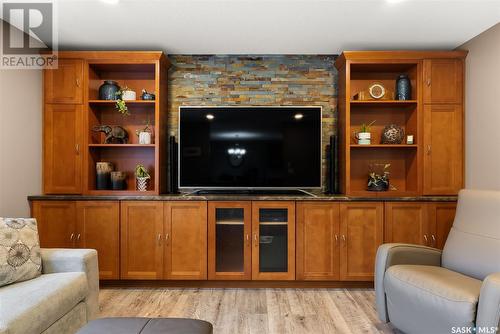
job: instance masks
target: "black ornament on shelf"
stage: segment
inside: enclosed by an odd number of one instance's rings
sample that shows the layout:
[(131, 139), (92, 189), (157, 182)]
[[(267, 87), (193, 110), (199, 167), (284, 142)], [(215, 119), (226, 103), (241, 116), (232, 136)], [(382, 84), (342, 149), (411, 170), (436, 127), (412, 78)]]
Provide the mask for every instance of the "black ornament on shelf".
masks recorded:
[(407, 74), (400, 74), (396, 82), (396, 100), (411, 100), (411, 82)]
[(394, 124), (390, 124), (390, 125), (385, 126), (382, 133), (382, 144), (400, 144), (403, 142), (404, 138), (404, 132), (403, 128), (399, 126)]

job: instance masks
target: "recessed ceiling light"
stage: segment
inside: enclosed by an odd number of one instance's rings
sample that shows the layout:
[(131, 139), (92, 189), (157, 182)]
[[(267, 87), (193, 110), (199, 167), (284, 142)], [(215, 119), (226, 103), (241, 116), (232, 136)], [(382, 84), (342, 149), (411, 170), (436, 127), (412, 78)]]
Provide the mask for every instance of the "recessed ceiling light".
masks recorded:
[(298, 113), (294, 115), (294, 118), (298, 120), (302, 119), (303, 118), (303, 114), (299, 113)]
[(208, 120), (213, 120), (215, 118), (213, 114), (207, 114), (206, 117)]

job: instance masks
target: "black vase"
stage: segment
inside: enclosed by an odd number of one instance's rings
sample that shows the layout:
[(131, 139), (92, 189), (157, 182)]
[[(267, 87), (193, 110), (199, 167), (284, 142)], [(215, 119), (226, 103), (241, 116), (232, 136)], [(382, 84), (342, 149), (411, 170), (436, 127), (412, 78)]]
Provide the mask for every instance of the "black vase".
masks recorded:
[(100, 86), (99, 91), (99, 98), (102, 100), (115, 100), (117, 99), (116, 94), (119, 90), (120, 88), (117, 83), (116, 81), (108, 80), (107, 80)]
[(400, 76), (399, 74), (396, 84), (396, 99), (399, 100), (411, 100), (411, 84), (410, 80), (406, 74), (401, 74)]

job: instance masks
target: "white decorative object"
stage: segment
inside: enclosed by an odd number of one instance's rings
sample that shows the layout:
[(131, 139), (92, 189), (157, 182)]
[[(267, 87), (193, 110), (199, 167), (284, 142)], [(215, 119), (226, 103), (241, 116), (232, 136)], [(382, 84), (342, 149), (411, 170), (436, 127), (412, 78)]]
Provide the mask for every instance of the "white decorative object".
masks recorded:
[(371, 143), (371, 133), (369, 132), (361, 132), (357, 133), (356, 137), (358, 140), (358, 144), (361, 145), (370, 145)]
[(136, 92), (131, 90), (125, 90), (121, 92), (123, 93), (122, 94), (121, 99), (125, 101), (130, 100), (136, 100)]
[(150, 177), (136, 177), (136, 182), (137, 190), (140, 191), (147, 191), (147, 189)]
[(139, 135), (139, 144), (146, 145), (151, 144), (151, 132), (145, 131), (140, 131), (138, 137)]
[(407, 144), (414, 144), (414, 136), (412, 135), (407, 135)]

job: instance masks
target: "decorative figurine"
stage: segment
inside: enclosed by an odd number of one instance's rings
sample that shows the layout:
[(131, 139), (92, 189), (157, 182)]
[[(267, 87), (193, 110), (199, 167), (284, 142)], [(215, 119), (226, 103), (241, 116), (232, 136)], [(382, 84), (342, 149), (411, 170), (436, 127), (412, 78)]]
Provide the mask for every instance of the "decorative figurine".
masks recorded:
[(102, 125), (100, 126), (94, 126), (93, 129), (94, 132), (103, 132), (106, 136), (105, 140), (105, 144), (113, 144), (111, 143), (126, 144), (128, 141), (128, 134), (126, 130), (122, 127), (120, 126), (116, 126)]

